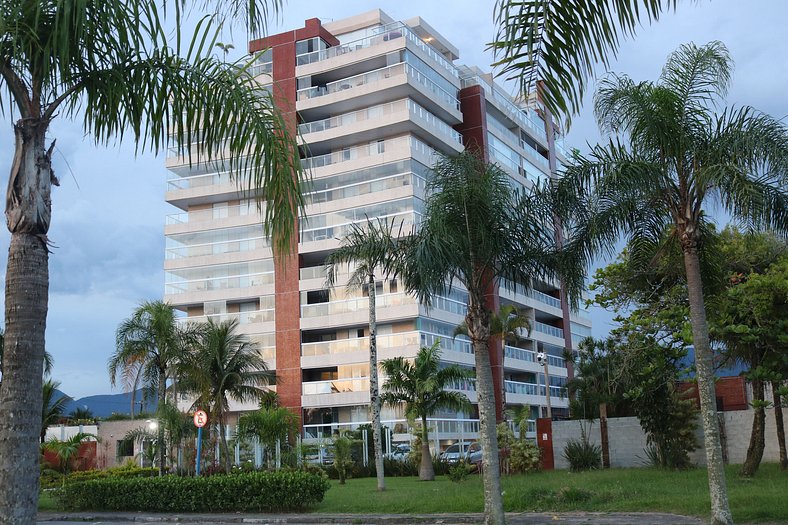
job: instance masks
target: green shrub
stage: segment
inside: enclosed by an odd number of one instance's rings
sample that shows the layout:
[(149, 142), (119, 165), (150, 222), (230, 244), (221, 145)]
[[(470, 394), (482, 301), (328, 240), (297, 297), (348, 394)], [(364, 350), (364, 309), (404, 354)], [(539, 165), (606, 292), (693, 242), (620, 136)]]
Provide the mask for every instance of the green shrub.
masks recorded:
[(62, 507), (68, 510), (144, 511), (153, 512), (260, 512), (304, 509), (322, 501), (330, 485), (325, 477), (300, 471), (281, 470), (274, 472), (258, 472), (195, 478), (170, 476), (147, 478), (109, 478), (84, 482), (65, 486), (58, 494)]
[(584, 432), (580, 439), (572, 440), (568, 441), (564, 449), (563, 454), (564, 458), (569, 462), (570, 470), (575, 472), (580, 471), (598, 469), (601, 467), (601, 447), (589, 442)]
[(472, 471), (473, 469), (472, 465), (468, 465), (465, 461), (461, 461), (456, 464), (452, 466), (448, 469), (447, 475), (450, 481), (457, 483), (465, 481)]
[(541, 468), (541, 451), (537, 445), (530, 441), (525, 440), (521, 441), (517, 441), (511, 444), (509, 459), (510, 466), (512, 473), (523, 473), (537, 471)]
[(43, 473), (40, 480), (41, 488), (57, 488), (64, 484), (77, 483), (94, 480), (112, 478), (128, 478), (149, 477), (158, 476), (158, 468), (141, 468), (133, 465), (112, 468), (104, 470), (96, 470), (78, 471), (72, 472), (65, 476), (65, 480), (63, 480), (63, 475), (50, 472)]

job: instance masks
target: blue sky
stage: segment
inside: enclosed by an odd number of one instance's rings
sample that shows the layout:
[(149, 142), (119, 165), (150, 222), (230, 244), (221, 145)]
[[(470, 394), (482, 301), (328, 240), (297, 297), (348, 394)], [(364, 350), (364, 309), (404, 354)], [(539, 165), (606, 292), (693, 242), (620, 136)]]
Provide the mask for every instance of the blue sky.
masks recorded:
[[(55, 120), (50, 135), (58, 140), (53, 164), (62, 185), (53, 191), (53, 219), (49, 237), (55, 246), (50, 257), (51, 279), (46, 347), (55, 357), (54, 377), (62, 382), (62, 390), (75, 397), (111, 392), (105, 363), (114, 349), (114, 333), (117, 326), (142, 300), (159, 299), (163, 293), (164, 216), (176, 212), (163, 201), (167, 174), (163, 157), (145, 153), (135, 156), (133, 144), (127, 143), (107, 148), (95, 146), (91, 138), (85, 136), (79, 123)], [(788, 33), (784, 30), (788, 14), (788, 2), (773, 0), (746, 2), (730, 0), (703, 0), (691, 3), (681, 2), (677, 12), (666, 15), (658, 24), (642, 28), (635, 39), (624, 44), (618, 60), (612, 63), (609, 70), (643, 80), (656, 79), (669, 53), (688, 40), (700, 44), (719, 39), (727, 45), (737, 66), (727, 104), (748, 104), (779, 118), (788, 114), (788, 97), (784, 96), (788, 82)], [(281, 19), (271, 24), (270, 33), (302, 26), (305, 18), (337, 19), (379, 7), (398, 20), (419, 15), (460, 48), (460, 62), (488, 69), (493, 57), (484, 48), (494, 37), (493, 2), (477, 0), (446, 2), (418, 2), (403, 0), (321, 2), (290, 0)], [(588, 101), (573, 122), (567, 143), (580, 149), (600, 139)], [(0, 128), (0, 157), (9, 169), (13, 148), (13, 133), (7, 113), (4, 127)], [(610, 314), (592, 310), (595, 336), (604, 336), (610, 328)], [(225, 36), (224, 41), (235, 43), (237, 57), (246, 47), (245, 31), (236, 29)], [(0, 246), (6, 254), (10, 235), (4, 227), (0, 233)], [(4, 275), (6, 257), (2, 257), (0, 272)]]

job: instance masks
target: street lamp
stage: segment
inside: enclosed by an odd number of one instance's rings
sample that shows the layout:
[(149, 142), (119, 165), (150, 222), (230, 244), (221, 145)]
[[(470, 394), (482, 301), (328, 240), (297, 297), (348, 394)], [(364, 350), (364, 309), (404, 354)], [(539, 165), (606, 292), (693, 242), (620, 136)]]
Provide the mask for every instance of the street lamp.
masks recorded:
[(550, 389), (550, 385), (548, 367), (548, 360), (547, 356), (543, 348), (537, 352), (537, 359), (538, 363), (544, 367), (545, 385), (546, 409), (547, 412), (546, 415), (548, 419), (552, 419), (551, 402)]

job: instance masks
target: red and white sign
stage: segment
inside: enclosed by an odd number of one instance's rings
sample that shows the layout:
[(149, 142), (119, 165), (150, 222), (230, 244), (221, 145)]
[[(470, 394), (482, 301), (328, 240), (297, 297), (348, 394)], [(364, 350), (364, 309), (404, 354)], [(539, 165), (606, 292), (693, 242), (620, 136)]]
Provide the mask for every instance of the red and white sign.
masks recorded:
[(206, 425), (208, 420), (207, 413), (202, 410), (197, 410), (194, 415), (193, 420), (196, 427), (200, 428)]

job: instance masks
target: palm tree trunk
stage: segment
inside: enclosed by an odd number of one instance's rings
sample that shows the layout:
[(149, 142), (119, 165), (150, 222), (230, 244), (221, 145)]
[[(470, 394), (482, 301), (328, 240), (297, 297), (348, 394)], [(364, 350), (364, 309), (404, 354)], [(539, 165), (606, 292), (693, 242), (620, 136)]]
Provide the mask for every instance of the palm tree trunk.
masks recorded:
[(687, 282), (689, 304), (694, 346), (701, 414), (703, 426), (709, 487), (711, 502), (711, 524), (716, 525), (732, 525), (733, 521), (729, 506), (716, 406), (716, 401), (712, 355), (709, 339), (697, 245), (689, 241), (684, 246), (684, 259)]
[(600, 417), (600, 433), (602, 452), (602, 458), (603, 468), (610, 468), (610, 459), (609, 440), (607, 420), (607, 403), (600, 403), (599, 407)]
[(470, 293), (466, 321), (473, 344), (476, 370), (476, 388), (479, 412), (480, 439), (483, 455), (484, 517), (484, 525), (501, 525), (505, 523), (500, 480), (500, 469), (497, 439), (494, 386), (490, 360), (488, 343), (490, 331), (489, 322), (489, 313), (484, 311), (482, 303)]
[(777, 435), (779, 451), (779, 459), (780, 469), (784, 471), (788, 469), (788, 454), (786, 454), (786, 445), (785, 434), (781, 401), (779, 390), (781, 386), (781, 381), (771, 381), (774, 403), (774, 412)]
[(369, 274), (369, 325), (370, 351), (369, 355), (370, 363), (370, 403), (373, 432), (373, 441), (377, 482), (377, 491), (385, 491), (385, 486), (381, 431), (381, 398), (379, 392), (376, 334), (377, 330), (376, 321), (376, 292), (374, 274)]
[(217, 414), (218, 429), (220, 434), (220, 442), (223, 466), (226, 473), (230, 473), (232, 467), (229, 450), (226, 437), (226, 428), (224, 411), (220, 410)]
[(11, 234), (5, 284), (5, 332), (3, 365), (4, 373), (0, 388), (0, 412), (4, 419), (0, 432), (0, 525), (35, 524), (39, 489), (39, 436), (41, 429), (43, 402), (42, 379), (49, 280), (46, 235), (49, 227), (51, 208), (50, 194), (52, 177), (50, 156), (45, 147), (45, 138), (48, 122), (35, 119), (21, 119), (15, 126), (16, 150), (9, 178), (6, 206), (7, 225)]
[(759, 378), (752, 379), (753, 396), (754, 400), (760, 403), (754, 403), (754, 414), (750, 440), (744, 463), (740, 472), (741, 476), (754, 476), (758, 469), (762, 458), (765, 446), (765, 410), (763, 403), (765, 397), (763, 380)]
[[(434, 481), (435, 477), (434, 469), (430, 452), (429, 441), (429, 430), (427, 424), (427, 413), (421, 415), (422, 420), (421, 441), (421, 445), (422, 449), (420, 466), (419, 471), (419, 478), (423, 481)], [(436, 455), (438, 452), (436, 449)]]
[[(158, 436), (159, 476), (163, 476), (165, 471), (165, 461), (166, 455), (164, 435), (165, 431), (164, 426), (161, 421), (157, 421)], [(166, 402), (166, 371), (161, 369), (159, 370), (158, 401), (157, 410), (162, 410)]]

